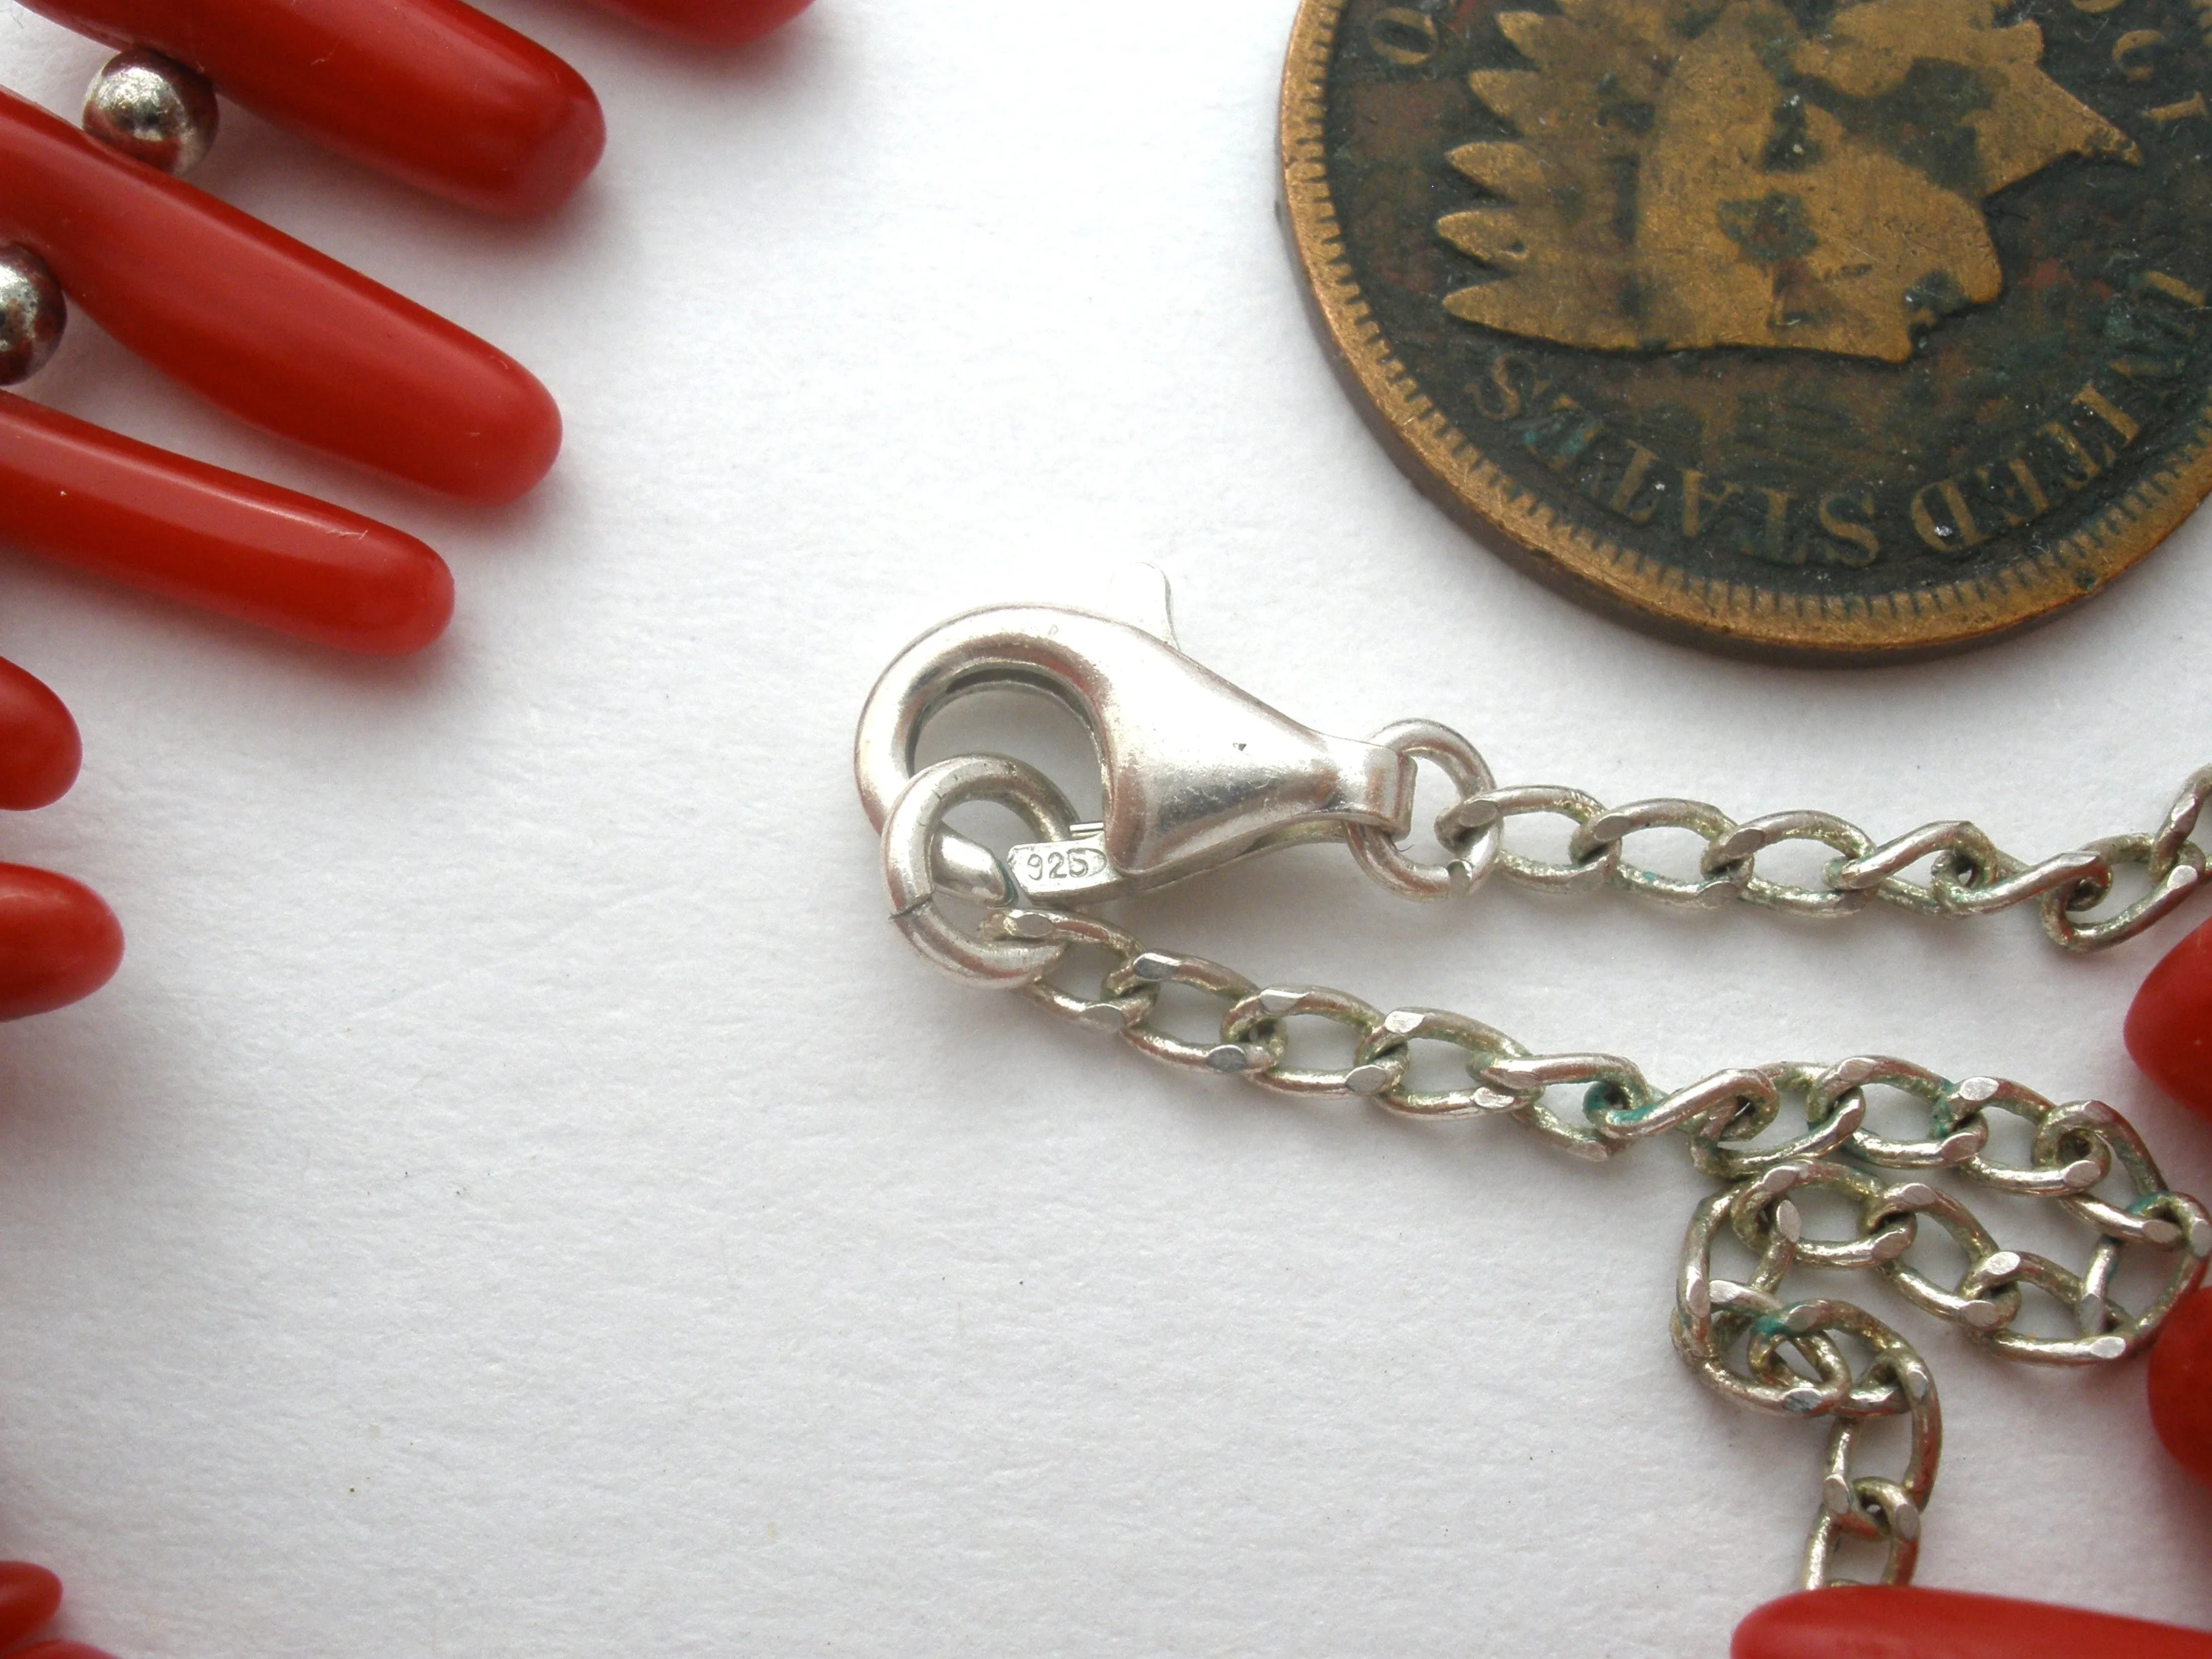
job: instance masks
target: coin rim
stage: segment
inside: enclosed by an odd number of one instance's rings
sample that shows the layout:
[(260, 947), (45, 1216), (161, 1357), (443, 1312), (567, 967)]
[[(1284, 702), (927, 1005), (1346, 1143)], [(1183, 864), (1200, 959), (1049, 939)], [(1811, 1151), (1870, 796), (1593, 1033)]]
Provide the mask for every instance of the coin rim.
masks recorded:
[(1790, 594), (1759, 584), (1697, 578), (1577, 522), (1507, 476), (1444, 415), (1395, 353), (1346, 259), (1328, 174), (1326, 140), (1328, 73), (1339, 25), (1350, 0), (1302, 0), (1285, 63), (1280, 111), (1280, 164), (1288, 225), (1310, 298), (1340, 368), (1355, 381), (1395, 459), (1455, 515), (1504, 532), (1516, 562), (1570, 596), (1656, 632), (1741, 653), (1888, 661), (1978, 645), (2048, 619), (2099, 591), (2149, 553), (2212, 491), (2212, 391), (2197, 405), (2195, 428), (2125, 492), (2060, 541), (1984, 576), (1868, 595)]

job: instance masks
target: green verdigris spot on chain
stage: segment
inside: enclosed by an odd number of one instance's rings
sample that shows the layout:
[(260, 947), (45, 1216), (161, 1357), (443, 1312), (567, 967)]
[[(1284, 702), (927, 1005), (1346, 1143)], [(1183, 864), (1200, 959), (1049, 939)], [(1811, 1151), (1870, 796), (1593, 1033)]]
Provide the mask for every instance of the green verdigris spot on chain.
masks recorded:
[(2098, 588), (2152, 549), (2212, 489), (2212, 334), (2203, 319), (2212, 276), (2211, 18), (2175, 0), (1304, 0), (1286, 77), (1283, 147), (1291, 223), (1326, 329), (1396, 453), (1445, 503), (1498, 532), (1539, 575), (1637, 621), (1725, 647), (1825, 659), (1876, 659), (1955, 647), (2026, 625)]

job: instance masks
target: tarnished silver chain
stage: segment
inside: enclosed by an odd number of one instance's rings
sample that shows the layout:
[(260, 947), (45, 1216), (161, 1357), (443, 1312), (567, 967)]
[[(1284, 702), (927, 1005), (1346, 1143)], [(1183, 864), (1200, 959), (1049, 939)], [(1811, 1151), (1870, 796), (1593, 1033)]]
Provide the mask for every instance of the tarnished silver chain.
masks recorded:
[[(1984, 915), (2033, 902), (2048, 937), (2068, 951), (2094, 951), (2135, 937), (2185, 901), (2204, 879), (2208, 854), (2191, 838), (2212, 793), (2212, 765), (2190, 775), (2154, 830), (2114, 836), (2031, 863), (1998, 848), (1977, 825), (1963, 820), (1936, 822), (1881, 842), (1845, 819), (1820, 811), (1786, 811), (1739, 823), (1709, 803), (1669, 797), (1608, 807), (1580, 790), (1547, 785), (1499, 788), (1480, 752), (1450, 728), (1420, 720), (1388, 726), (1371, 741), (1439, 766), (1460, 793), (1434, 823), (1449, 862), (1419, 863), (1376, 829), (1355, 827), (1349, 834), (1355, 857), (1370, 878), (1401, 896), (1429, 898), (1471, 890), (1492, 875), (1549, 892), (1581, 892), (1611, 885), (1668, 903), (1706, 908), (1738, 901), (1823, 919), (1850, 915), (1875, 899), (1923, 914), (1949, 917)], [(1695, 877), (1669, 875), (1636, 863), (1626, 848), (1632, 837), (1653, 830), (1689, 831), (1705, 842)], [(1536, 858), (1506, 847), (1505, 827), (1517, 818), (1550, 815), (1573, 823), (1565, 861)], [(1759, 854), (1788, 842), (1809, 842), (1833, 852), (1818, 887), (1759, 874)], [(2140, 867), (2148, 890), (2106, 918), (2087, 919), (2111, 897), (2122, 869)], [(1925, 861), (1930, 868), (1924, 882), (1904, 874)]]
[[(1693, 1164), (1725, 1185), (1698, 1207), (1685, 1237), (1671, 1328), (1675, 1347), (1709, 1386), (1752, 1408), (1831, 1422), (1819, 1507), (1804, 1553), (1802, 1581), (1808, 1589), (1835, 1583), (1834, 1556), (1847, 1540), (1881, 1547), (1882, 1583), (1910, 1581), (1941, 1453), (1941, 1413), (1932, 1374), (1905, 1337), (1860, 1306), (1832, 1298), (1782, 1300), (1781, 1285), (1794, 1268), (1873, 1270), (1905, 1300), (2007, 1358), (2057, 1365), (2109, 1364), (2142, 1351), (2173, 1307), (2203, 1279), (2212, 1249), (2212, 1218), (2195, 1199), (2170, 1190), (2132, 1126), (2102, 1102), (2054, 1103), (2015, 1084), (1982, 1076), (1954, 1082), (1900, 1060), (1861, 1056), (1828, 1066), (1790, 1062), (1722, 1071), (1678, 1090), (1655, 1086), (1630, 1060), (1601, 1054), (1536, 1054), (1486, 1024), (1435, 1008), (1384, 1010), (1326, 987), (1261, 987), (1221, 963), (1154, 951), (1097, 917), (1029, 908), (988, 911), (980, 937), (1043, 951), (1055, 965), (1075, 948), (1106, 953), (1096, 990), (1071, 988), (1040, 974), (1021, 993), (1062, 1018), (1115, 1035), (1141, 1052), (1175, 1066), (1231, 1074), (1278, 1093), (1369, 1100), (1394, 1113), (1424, 1118), (1511, 1117), (1569, 1153), (1599, 1161), (1662, 1133), (1681, 1132)], [(1929, 1179), (1941, 1172), (1993, 1194), (2048, 1202), (2084, 1225), (2093, 1240), (2079, 1272), (2042, 1255), (2007, 1248), (1954, 1193)], [(1350, 1064), (1326, 1071), (1289, 1063), (1289, 1024), (1306, 1017), (1338, 1024), (1352, 1035)], [(1217, 1032), (1192, 1042), (1154, 1023), (1163, 989), (1184, 986), (1224, 1003)], [(1904, 1467), (1893, 1478), (1856, 1473), (1855, 1456), (1868, 1423), (1901, 1416), (1910, 1427)], [(2111, 1292), (2124, 1255), (2136, 1248), (2170, 1258), (2162, 1282), (2140, 1312), (2124, 1308)], [(1808, 1238), (1793, 1193), (1827, 1191), (1857, 1206), (1854, 1235), (1836, 1240)], [(1889, 1139), (1866, 1126), (1870, 1089), (1913, 1097), (1926, 1109), (1925, 1134)], [(1443, 1045), (1464, 1057), (1465, 1086), (1424, 1091), (1409, 1080), (1416, 1045)], [(1924, 1218), (1949, 1237), (1966, 1266), (1949, 1284), (1909, 1261)], [(2023, 1119), (2033, 1139), (2026, 1164), (2005, 1164), (1990, 1154), (1992, 1112)], [(2024, 1289), (2040, 1291), (2072, 1319), (2073, 1335), (2037, 1335), (2021, 1327)], [(1714, 1246), (1733, 1239), (1753, 1264), (1739, 1279), (1716, 1275)], [(1763, 1140), (1793, 1101), (1804, 1130)], [(1558, 1090), (1580, 1091), (1578, 1111), (1550, 1102)]]
[[(1830, 1423), (1819, 1509), (1802, 1556), (1807, 1587), (1839, 1582), (1837, 1553), (1849, 1543), (1879, 1547), (1885, 1582), (1910, 1579), (1941, 1453), (1942, 1419), (1929, 1368), (1902, 1334), (1851, 1302), (1787, 1294), (1793, 1271), (1868, 1269), (1906, 1301), (2004, 1358), (2057, 1365), (2109, 1364), (2139, 1352), (2207, 1271), (2212, 1220), (2197, 1200), (2170, 1190), (2135, 1130), (2100, 1102), (2059, 1103), (1991, 1077), (1953, 1081), (1898, 1060), (1859, 1057), (1829, 1066), (1786, 1062), (1723, 1071), (1677, 1090), (1654, 1085), (1630, 1060), (1603, 1054), (1535, 1054), (1485, 1023), (1437, 1009), (1382, 1010), (1339, 990), (1259, 985), (1218, 963), (1150, 950), (1091, 908), (1278, 847), (1342, 836), (1364, 872), (1395, 894), (1431, 900), (1471, 891), (1492, 876), (1557, 892), (1617, 885), (1670, 903), (1709, 906), (1740, 899), (1808, 916), (1846, 915), (1876, 900), (1940, 916), (1982, 915), (2033, 902), (2051, 937), (2069, 951), (2094, 950), (2137, 935), (2203, 884), (2208, 854), (2192, 838), (2212, 794), (2212, 766), (2191, 776), (2157, 827), (2029, 863), (2001, 850), (1972, 823), (1939, 822), (1884, 842), (1825, 812), (1785, 811), (1740, 823), (1705, 802), (1665, 798), (1609, 808), (1584, 793), (1549, 786), (1502, 788), (1467, 738), (1433, 722), (1401, 722), (1366, 743), (1323, 737), (1191, 661), (1173, 641), (1164, 584), (1122, 619), (1059, 607), (997, 607), (955, 618), (908, 646), (877, 684), (855, 737), (855, 779), (881, 839), (893, 923), (927, 960), (973, 983), (1005, 987), (1171, 1065), (1231, 1074), (1285, 1094), (1367, 1099), (1392, 1112), (1428, 1118), (1511, 1117), (1571, 1155), (1604, 1160), (1643, 1139), (1680, 1133), (1694, 1166), (1722, 1184), (1698, 1208), (1684, 1240), (1671, 1324), (1674, 1345), (1705, 1382), (1745, 1405)], [(1090, 720), (1102, 764), (1103, 821), (1081, 825), (1057, 787), (1023, 762), (975, 753), (915, 769), (920, 726), (948, 698), (995, 683), (1047, 689)], [(2088, 1235), (2078, 1268), (2003, 1243), (1964, 1200), (1960, 1188), (2057, 1211)], [(1441, 768), (1456, 794), (1435, 823), (1444, 860), (1424, 863), (1407, 850), (1417, 759)], [(948, 812), (985, 800), (1012, 811), (1036, 839), (1001, 856), (945, 827)], [(1671, 830), (1701, 841), (1695, 875), (1670, 875), (1630, 854), (1635, 837)], [(1293, 1060), (1289, 1031), (1307, 1018), (1344, 1027), (1351, 1054), (1334, 1069)], [(1218, 1000), (1218, 1022), (1198, 1042), (1176, 1035), (1159, 1018), (1170, 986)], [(1507, 847), (1510, 823), (1547, 813), (1572, 824), (1563, 860)], [(1862, 1469), (1869, 1427), (1887, 1418), (1908, 1425), (1903, 1466), (1890, 1475)], [(1784, 880), (1761, 855), (1803, 842), (1831, 853), (1817, 885)], [(1856, 1212), (1848, 1237), (1808, 1237), (1800, 1202), (1814, 1193)], [(1876, 1090), (1909, 1100), (1918, 1133), (1893, 1139), (1869, 1121)], [(2158, 1268), (2134, 1312), (2115, 1293), (2124, 1260)], [(1944, 1274), (1917, 1253), (1926, 1223), (1947, 1237), (1964, 1267)], [(2023, 1316), (2028, 1290), (2058, 1305), (2071, 1328), (2051, 1335)], [(2024, 1162), (1993, 1151), (1992, 1123), (2008, 1117), (2026, 1129)], [(1087, 989), (1056, 980), (1077, 950), (1106, 957)], [(1415, 1083), (1415, 1057), (1453, 1054), (1443, 1088)], [(2115, 891), (2126, 867), (2139, 866), (2148, 890), (2122, 902)], [(962, 921), (947, 902), (981, 905), (981, 924)]]

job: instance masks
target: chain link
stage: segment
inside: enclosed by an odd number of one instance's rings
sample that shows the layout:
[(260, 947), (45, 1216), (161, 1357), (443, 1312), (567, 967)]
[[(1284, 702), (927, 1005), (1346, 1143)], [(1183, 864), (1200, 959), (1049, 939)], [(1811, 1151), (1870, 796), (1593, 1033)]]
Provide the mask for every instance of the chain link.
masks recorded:
[[(1807, 1588), (1838, 1583), (1844, 1549), (1878, 1550), (1883, 1583), (1911, 1581), (1941, 1455), (1942, 1419), (1933, 1376), (1905, 1336), (1853, 1301), (1795, 1293), (1795, 1277), (1859, 1273), (1999, 1358), (2061, 1367), (2113, 1364), (2140, 1352), (2207, 1273), (2212, 1219), (2196, 1200), (2169, 1189), (2139, 1135), (2101, 1102), (2057, 1103), (1998, 1078), (1951, 1079), (1887, 1056), (1734, 1067), (1671, 1088), (1620, 1055), (1534, 1052), (1482, 1022), (1437, 1008), (1386, 1009), (1323, 986), (1265, 986), (1213, 961), (1159, 951), (1084, 910), (1273, 848), (1340, 836), (1371, 880), (1410, 899), (1469, 894), (1493, 877), (1547, 892), (1617, 887), (1680, 907), (1751, 903), (1802, 916), (1840, 917), (1879, 902), (1937, 917), (1978, 916), (2030, 905), (2061, 948), (2091, 951), (2138, 936), (2204, 884), (2209, 848), (2195, 838), (2212, 794), (2212, 765), (2189, 777), (2155, 827), (2028, 861), (1965, 820), (1936, 821), (1883, 842), (1834, 814), (1795, 810), (1738, 822), (1707, 802), (1666, 797), (1610, 806), (1582, 791), (1547, 785), (1503, 787), (1466, 738), (1435, 722), (1401, 721), (1360, 745), (1311, 732), (1192, 662), (1167, 637), (1163, 585), (1139, 627), (1065, 608), (1012, 607), (970, 613), (927, 634), (887, 670), (862, 717), (854, 762), (864, 803), (881, 831), (893, 922), (928, 960), (971, 981), (1003, 987), (1176, 1067), (1224, 1073), (1288, 1096), (1361, 1100), (1419, 1118), (1511, 1117), (1564, 1152), (1597, 1162), (1670, 1134), (1719, 1188), (1698, 1206), (1683, 1241), (1670, 1331), (1682, 1358), (1711, 1389), (1753, 1408), (1829, 1423), (1820, 1503), (1802, 1555)], [(1000, 681), (1048, 689), (1091, 719), (1102, 765), (1102, 821), (1085, 825), (1044, 775), (1009, 757), (975, 754), (915, 769), (920, 726), (948, 696)], [(2004, 1243), (1967, 1199), (2070, 1221), (2087, 1239), (2072, 1264)], [(1455, 799), (1434, 821), (1441, 861), (1417, 857), (1396, 835), (1419, 761), (1449, 779)], [(1039, 839), (1004, 858), (946, 828), (949, 811), (986, 799), (1011, 809)], [(1516, 820), (1547, 816), (1565, 824), (1563, 858), (1509, 843)], [(1307, 1063), (1294, 1033), (1320, 1021), (1349, 1054), (1334, 1066)], [(1870, 1430), (1888, 1420), (1906, 1429), (1901, 1466), (1871, 1469)], [(1645, 850), (1656, 836), (1693, 838), (1694, 863), (1662, 869)], [(1172, 1029), (1191, 993), (1219, 1005), (1196, 1036)], [(1077, 951), (1107, 959), (1088, 989), (1070, 978)], [(1778, 866), (1818, 848), (1818, 879), (1792, 879)], [(983, 906), (980, 927), (957, 923), (946, 901)]]
[[(1941, 1454), (1941, 1415), (1933, 1375), (1906, 1339), (1863, 1308), (1835, 1298), (1783, 1299), (1783, 1284), (1794, 1271), (1874, 1273), (1907, 1302), (2007, 1359), (2067, 1367), (2115, 1363), (2147, 1348), (2170, 1311), (2203, 1280), (2212, 1253), (2212, 1218), (2197, 1200), (2169, 1189), (2133, 1127), (2102, 1102), (2057, 1103), (2010, 1081), (1978, 1076), (1954, 1082), (1906, 1061), (1866, 1055), (1826, 1066), (1792, 1061), (1725, 1070), (1676, 1090), (1655, 1086), (1631, 1060), (1601, 1054), (1537, 1054), (1480, 1020), (1428, 1007), (1384, 1011), (1346, 993), (1314, 986), (1264, 988), (1218, 963), (1150, 950), (1129, 934), (1088, 916), (1027, 908), (987, 911), (980, 939), (1048, 948), (1103, 950), (1112, 959), (1092, 994), (1040, 977), (1022, 994), (1064, 1018), (1111, 1033), (1165, 1063), (1230, 1074), (1279, 1093), (1370, 1100), (1389, 1112), (1428, 1118), (1510, 1116), (1572, 1155), (1602, 1161), (1639, 1141), (1679, 1132), (1697, 1169), (1725, 1184), (1698, 1206), (1684, 1240), (1670, 1328), (1675, 1347), (1708, 1386), (1751, 1408), (1831, 1422), (1820, 1502), (1802, 1558), (1806, 1588), (1837, 1583), (1837, 1553), (1849, 1542), (1881, 1549), (1881, 1582), (1910, 1582)], [(1692, 802), (1648, 803), (1613, 813), (1569, 791), (1501, 792), (1524, 811), (1563, 811), (1580, 825), (1572, 866), (1522, 865), (1543, 885), (1567, 870), (1620, 878), (1619, 824), (1688, 826), (1725, 845), (1743, 830)], [(2092, 1236), (2080, 1271), (2006, 1245), (1956, 1193), (1924, 1177), (1942, 1175), (2001, 1198), (2051, 1206)], [(1929, 847), (1972, 844), (1983, 872), (2008, 864), (1966, 825), (1945, 825), (1849, 856), (1847, 895), (1877, 895)], [(1323, 1070), (1290, 1063), (1291, 1023), (1312, 1018), (1348, 1029), (1353, 1038), (1350, 1065)], [(1225, 1003), (1217, 1032), (1193, 1041), (1158, 1024), (1160, 990), (1183, 985)], [(1891, 1416), (1905, 1419), (1910, 1436), (1903, 1468), (1893, 1478), (1856, 1470), (1866, 1426)], [(2166, 1258), (2163, 1278), (2140, 1313), (2114, 1300), (2112, 1285), (2130, 1251)], [(1867, 1127), (1870, 1089), (1920, 1102), (1926, 1132), (1901, 1139)], [(1849, 1237), (1808, 1238), (1796, 1195), (1817, 1191), (1856, 1209)], [(1419, 1045), (1445, 1048), (1468, 1081), (1450, 1090), (1415, 1088), (1410, 1078)], [(2027, 1164), (2008, 1164), (1990, 1155), (1992, 1112), (2022, 1119), (2031, 1136)], [(1944, 1277), (1912, 1261), (1925, 1221), (1948, 1236), (1965, 1267)], [(2075, 1334), (2053, 1337), (2021, 1328), (2026, 1289), (2058, 1304)], [(2208, 793), (2203, 774), (2154, 842), (2196, 855), (2185, 837)], [(1833, 847), (1863, 836), (1834, 821), (1793, 814), (1774, 840), (1808, 835)], [(1740, 1279), (1716, 1275), (1714, 1247), (1732, 1242), (1753, 1264)], [(1787, 1109), (1802, 1115), (1804, 1131), (1759, 1146)], [(1454, 831), (1463, 848), (1489, 826), (1463, 824)], [(1580, 1092), (1579, 1111), (1551, 1103), (1560, 1090)], [(2039, 886), (2046, 904), (2068, 890)], [(1498, 868), (1516, 856), (1492, 846)]]
[[(1374, 743), (1440, 765), (1460, 793), (1435, 821), (1435, 836), (1453, 858), (1449, 866), (1419, 865), (1372, 829), (1352, 833), (1355, 857), (1373, 879), (1405, 896), (1435, 897), (1472, 890), (1492, 874), (1546, 892), (1582, 892), (1611, 885), (1678, 906), (1713, 907), (1738, 900), (1804, 916), (1832, 917), (1855, 913), (1874, 899), (1932, 916), (1981, 916), (2033, 902), (2051, 939), (2069, 951), (2095, 951), (2134, 938), (2185, 901), (2204, 880), (2208, 853), (2191, 838), (2212, 793), (2212, 765), (2197, 770), (2185, 783), (2154, 832), (2111, 836), (2031, 864), (2000, 849), (1973, 823), (1934, 822), (1881, 843), (1849, 821), (1820, 811), (1787, 811), (1737, 823), (1711, 804), (1668, 797), (1609, 808), (1583, 792), (1550, 785), (1491, 787), (1489, 767), (1463, 738), (1430, 723), (1406, 722), (1376, 733)], [(1652, 830), (1687, 831), (1704, 842), (1695, 878), (1673, 876), (1638, 863), (1626, 850), (1631, 838)], [(1542, 860), (1505, 847), (1504, 829), (1514, 819), (1548, 814), (1571, 823), (1565, 860)], [(1833, 853), (1817, 887), (1759, 874), (1759, 854), (1790, 842), (1811, 842)], [(2148, 889), (2101, 921), (2088, 917), (2112, 897), (2121, 870), (2139, 867)], [(1927, 863), (1924, 882), (1905, 873)]]

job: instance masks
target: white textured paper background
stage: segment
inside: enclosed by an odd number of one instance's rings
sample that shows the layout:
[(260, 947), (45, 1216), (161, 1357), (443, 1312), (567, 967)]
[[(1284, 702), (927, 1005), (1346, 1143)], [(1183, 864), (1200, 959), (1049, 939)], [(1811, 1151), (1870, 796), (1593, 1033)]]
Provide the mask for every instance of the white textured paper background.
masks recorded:
[[(653, 42), (580, 6), (498, 5), (586, 70), (615, 133), (605, 171), (550, 224), (495, 227), (362, 175), (236, 113), (205, 184), (513, 349), (560, 396), (571, 437), (555, 478), (513, 510), (459, 511), (303, 455), (196, 405), (82, 324), (38, 394), (83, 416), (386, 516), (441, 547), (462, 592), (451, 636), (410, 663), (347, 661), (9, 557), (0, 646), (61, 691), (85, 730), (85, 777), (64, 805), (6, 826), (5, 855), (82, 875), (125, 920), (128, 963), (95, 1000), (0, 1036), (0, 1552), (52, 1563), (70, 1586), (67, 1630), (131, 1659), (851, 1654), (1718, 1656), (1741, 1612), (1786, 1588), (1815, 1498), (1820, 1430), (1749, 1418), (1700, 1389), (1666, 1340), (1674, 1249), (1702, 1183), (1664, 1144), (1592, 1171), (1500, 1125), (1429, 1128), (1158, 1071), (1109, 1042), (934, 975), (895, 938), (847, 767), (851, 725), (875, 671), (923, 627), (978, 603), (1088, 596), (1130, 555), (1170, 568), (1191, 651), (1305, 720), (1352, 735), (1417, 713), (1467, 730), (1508, 781), (1844, 811), (1881, 833), (1966, 814), (2032, 854), (2155, 821), (2174, 782), (2212, 754), (2212, 546), (2199, 523), (2108, 595), (2033, 638), (1948, 664), (1850, 675), (1735, 665), (1628, 635), (1533, 586), (1421, 502), (1366, 435), (1309, 331), (1274, 216), (1273, 110), (1290, 0), (1089, 7), (828, 0), (781, 38), (722, 63)], [(1493, 891), (1458, 909), (1405, 906), (1319, 849), (1207, 880), (1130, 910), (1147, 939), (1285, 979), (1474, 1012), (1539, 1048), (1623, 1051), (1674, 1083), (1723, 1065), (1876, 1050), (2115, 1101), (2150, 1133), (2177, 1185), (2212, 1188), (2212, 1133), (2154, 1096), (2122, 1054), (2120, 1016), (2160, 940), (2087, 963), (2060, 959), (2024, 916), (1948, 928), (1884, 911), (1836, 929)], [(1952, 1432), (1923, 1577), (2212, 1625), (2212, 1499), (2165, 1462), (2143, 1419), (2140, 1369), (2095, 1378), (2005, 1369), (1903, 1315), (1939, 1374)], [(14, 10), (0, 15), (0, 82), (69, 108), (100, 52)]]

